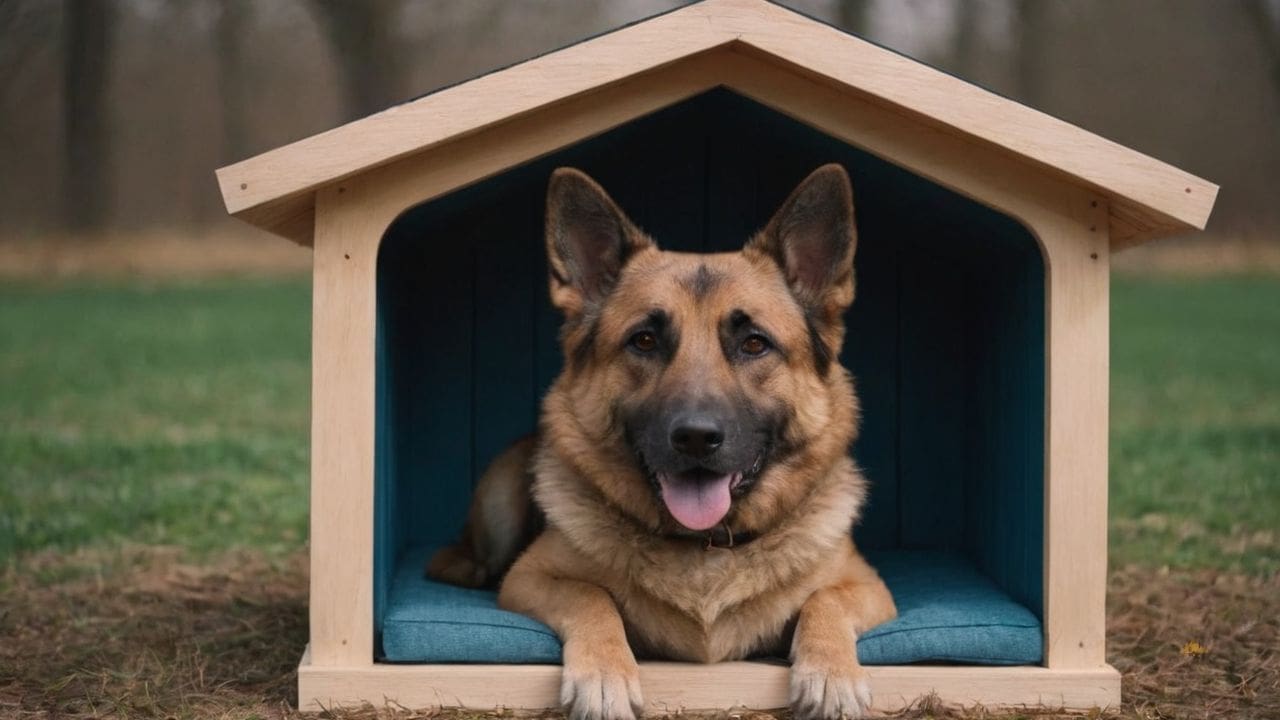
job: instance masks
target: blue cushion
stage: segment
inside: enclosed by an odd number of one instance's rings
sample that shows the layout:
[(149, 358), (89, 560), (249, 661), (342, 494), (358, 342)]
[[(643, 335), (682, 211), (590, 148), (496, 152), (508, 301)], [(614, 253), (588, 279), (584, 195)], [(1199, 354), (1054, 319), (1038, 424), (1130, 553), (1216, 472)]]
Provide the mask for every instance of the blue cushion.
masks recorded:
[[(1041, 624), (1032, 612), (1015, 602), (961, 556), (934, 552), (898, 551), (869, 555), (893, 594), (900, 616), (863, 634), (857, 643), (860, 661), (870, 665), (903, 664), (928, 661), (1004, 665), (1040, 663), (1044, 654)], [(427, 551), (404, 552), (393, 582), (381, 631), (382, 660), (398, 662), (559, 663), (561, 644), (548, 627), (523, 615), (497, 609), (493, 592), (463, 589), (429, 581), (421, 576)]]

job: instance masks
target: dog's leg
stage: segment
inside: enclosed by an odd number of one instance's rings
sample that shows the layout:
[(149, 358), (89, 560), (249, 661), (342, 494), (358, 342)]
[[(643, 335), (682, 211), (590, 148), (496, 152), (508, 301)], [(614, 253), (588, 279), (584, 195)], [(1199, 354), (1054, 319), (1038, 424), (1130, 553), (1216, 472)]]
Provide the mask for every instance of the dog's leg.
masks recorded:
[(427, 576), (437, 580), (466, 587), (496, 586), (503, 574), (540, 528), (541, 524), (531, 497), (532, 476), (530, 472), (530, 462), (536, 446), (536, 439), (531, 436), (518, 441), (493, 460), (477, 484), (462, 536), (457, 543), (443, 548), (430, 559), (426, 569)]
[(856, 648), (858, 634), (894, 617), (896, 612), (891, 595), (879, 575), (852, 549), (846, 571), (837, 582), (814, 592), (802, 606), (792, 643), (791, 660), (790, 704), (796, 720), (831, 720), (862, 717), (870, 710), (872, 698), (865, 671), (858, 662)]
[(560, 701), (569, 713), (570, 720), (633, 720), (643, 714), (638, 665), (626, 638), (623, 622), (614, 600), (604, 588), (578, 576), (568, 568), (587, 568), (586, 562), (575, 562), (576, 553), (556, 530), (552, 529), (542, 534), (509, 571), (499, 592), (499, 605), (505, 609), (529, 615), (549, 625), (563, 641), (563, 665)]

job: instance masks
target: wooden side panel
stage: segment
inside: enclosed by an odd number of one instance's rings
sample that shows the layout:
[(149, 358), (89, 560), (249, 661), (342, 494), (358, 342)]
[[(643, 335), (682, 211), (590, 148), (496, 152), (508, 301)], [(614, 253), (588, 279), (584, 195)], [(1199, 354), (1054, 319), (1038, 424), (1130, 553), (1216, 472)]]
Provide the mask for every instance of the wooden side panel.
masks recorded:
[(966, 285), (970, 320), (966, 330), (970, 348), (968, 398), (969, 411), (965, 426), (966, 482), (966, 514), (975, 520), (967, 527), (966, 544), (979, 566), (1014, 598), (1043, 617), (1043, 509), (1045, 493), (1044, 435), (1046, 426), (1045, 305), (1047, 301), (1043, 258), (1034, 239), (1023, 230), (1024, 242), (1013, 242), (1008, 230), (981, 225), (970, 232), (971, 243), (988, 246), (991, 250), (970, 264), (972, 281)]
[(471, 445), (471, 475), (478, 480), (490, 461), (517, 439), (531, 432), (536, 426), (536, 407), (540, 398), (534, 381), (533, 322), (535, 306), (529, 302), (534, 292), (543, 288), (544, 278), (530, 271), (541, 253), (541, 237), (518, 210), (522, 203), (516, 201), (510, 209), (502, 202), (500, 211), (471, 216), (474, 223), (467, 242), (473, 249), (473, 315), (471, 333), (473, 340), (470, 441)]
[(987, 521), (985, 517), (966, 518), (966, 430), (970, 420), (966, 397), (970, 374), (971, 341), (968, 326), (986, 319), (971, 317), (969, 261), (956, 251), (957, 232), (927, 221), (912, 218), (897, 232), (902, 239), (899, 300), (899, 355), (898, 384), (899, 400), (898, 463), (900, 540), (904, 548), (958, 549), (967, 523)]
[(1098, 667), (1105, 663), (1105, 611), (1107, 548), (1109, 373), (1109, 244), (1105, 201), (1082, 194), (1070, 197), (1062, 215), (1045, 219), (1035, 226), (1047, 251), (1049, 264), (1048, 367), (1049, 380), (1046, 472), (1049, 478), (1046, 491), (1045, 596), (1047, 664), (1051, 667), (1074, 668)]
[(322, 192), (317, 199), (315, 256), (314, 260), (312, 420), (310, 624), (313, 662), (318, 666), (361, 666), (373, 663), (373, 577), (375, 420), (375, 290), (376, 242), (386, 225), (355, 192), (342, 194), (336, 189)]
[(400, 244), (387, 245), (380, 259), (381, 311), (386, 316), (387, 336), (385, 361), (397, 382), (386, 399), (394, 406), (394, 446), (399, 458), (396, 469), (399, 521), (405, 529), (405, 540), (418, 544), (439, 545), (451, 541), (461, 529), (473, 477), (471, 426), (476, 409), (473, 400), (475, 335), (474, 330), (474, 257), (468, 218), (445, 216), (437, 224), (417, 223), (401, 230), (409, 235)]

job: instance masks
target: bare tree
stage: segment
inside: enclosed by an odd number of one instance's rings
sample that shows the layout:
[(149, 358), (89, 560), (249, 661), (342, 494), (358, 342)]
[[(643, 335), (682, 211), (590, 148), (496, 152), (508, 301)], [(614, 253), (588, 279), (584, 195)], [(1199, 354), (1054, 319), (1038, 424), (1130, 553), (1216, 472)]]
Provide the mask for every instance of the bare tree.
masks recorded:
[(246, 67), (242, 38), (251, 26), (252, 18), (252, 7), (247, 0), (223, 0), (217, 22), (214, 30), (218, 69), (218, 87), (221, 98), (223, 145), (222, 159), (225, 163), (242, 159), (249, 149), (248, 116), (251, 72)]
[(1051, 4), (1045, 0), (1017, 0), (1016, 8), (1017, 28), (1019, 35), (1017, 65), (1018, 74), (1017, 91), (1021, 102), (1039, 107), (1048, 77), (1048, 60), (1045, 48), (1048, 42)]
[(869, 28), (869, 12), (871, 0), (837, 0), (838, 7), (836, 17), (836, 21), (842, 29), (855, 34), (866, 36)]
[(1280, 90), (1280, 3), (1275, 0), (1247, 0), (1246, 9), (1259, 33), (1259, 38), (1271, 59), (1271, 66), (1272, 82)]
[(380, 110), (402, 99), (403, 85), (402, 53), (394, 33), (395, 23), (401, 4), (400, 0), (313, 0), (311, 6), (316, 13), (319, 25), (329, 39), (342, 80), (344, 104), (348, 118), (360, 117)]
[(111, 0), (66, 0), (63, 5), (64, 21), (63, 109), (62, 128), (65, 146), (63, 180), (64, 217), (68, 230), (79, 232), (98, 228), (104, 220), (109, 201), (110, 149), (107, 84), (114, 14)]
[(972, 82), (977, 80), (978, 24), (979, 9), (978, 4), (979, 0), (957, 0), (955, 28), (954, 27), (952, 54), (952, 68), (955, 73)]

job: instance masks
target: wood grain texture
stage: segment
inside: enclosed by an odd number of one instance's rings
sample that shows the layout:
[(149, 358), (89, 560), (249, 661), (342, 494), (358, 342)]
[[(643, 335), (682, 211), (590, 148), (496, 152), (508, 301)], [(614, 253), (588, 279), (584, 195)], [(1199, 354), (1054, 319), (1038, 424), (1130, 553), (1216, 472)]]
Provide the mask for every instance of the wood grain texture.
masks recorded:
[(313, 291), (311, 487), (310, 500), (310, 632), (315, 665), (361, 666), (373, 662), (373, 545), (375, 429), (375, 304), (377, 240), (386, 227), (357, 193), (346, 194), (345, 189), (333, 188), (318, 193)]
[[(361, 704), (365, 699), (376, 705), (390, 701), (408, 708), (465, 707), (479, 710), (508, 709), (538, 709), (557, 706), (561, 667), (545, 665), (377, 665), (343, 668), (316, 667), (305, 654), (299, 668), (299, 707), (305, 711)], [(933, 692), (946, 705), (997, 708), (1043, 707), (1082, 710), (1119, 706), (1120, 674), (1108, 665), (1086, 670), (1055, 670), (1037, 667), (913, 666), (868, 666), (876, 711), (896, 711)], [(641, 682), (649, 714), (672, 714), (682, 710), (708, 710), (736, 708), (771, 709), (787, 706), (788, 666), (753, 662), (737, 662), (706, 665), (660, 662), (641, 662)]]
[(1090, 668), (1105, 664), (1105, 613), (1107, 545), (1109, 386), (1109, 247), (1106, 203), (1101, 197), (1071, 197), (1065, 214), (1042, 219), (1035, 228), (1049, 252), (1048, 378), (1045, 516), (1045, 603), (1046, 661), (1049, 667)]
[[(425, 154), (542, 109), (608, 88), (633, 77), (686, 62), (716, 48), (743, 51), (792, 77), (807, 75), (833, 87), (853, 91), (900, 114), (904, 119), (958, 135), (990, 151), (1014, 154), (1040, 170), (1109, 197), (1116, 212), (1126, 215), (1124, 243), (1130, 245), (1172, 232), (1203, 228), (1218, 192), (1215, 185), (1074, 126), (764, 0), (707, 0), (699, 3), (441, 91), (219, 170), (217, 174), (228, 211), (271, 231), (305, 243), (309, 240), (283, 221), (306, 213), (304, 197), (318, 188), (413, 154)], [(713, 84), (733, 79), (725, 75), (712, 79)]]

